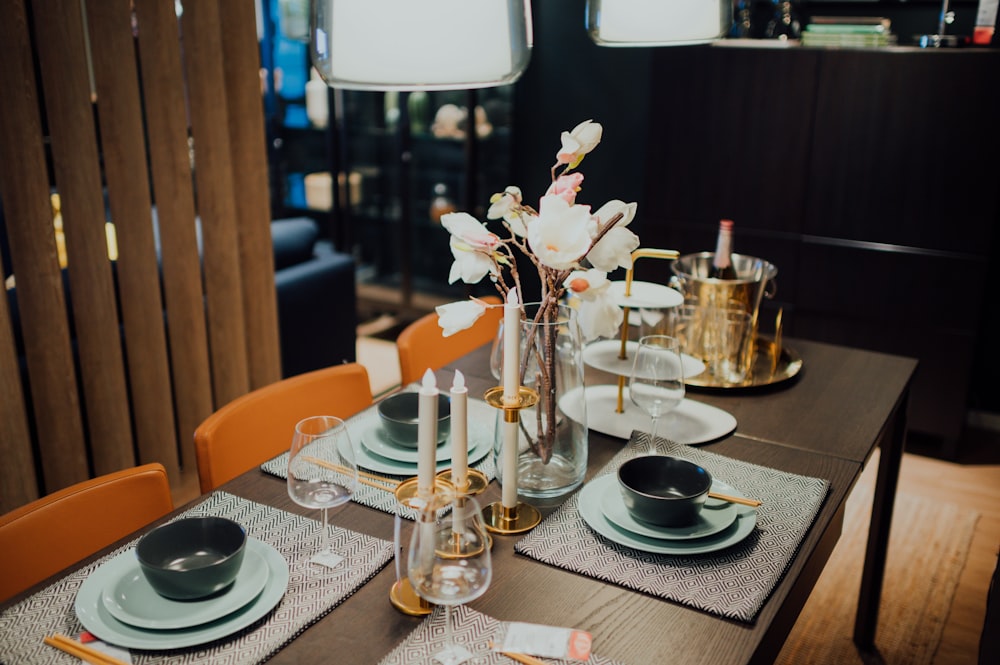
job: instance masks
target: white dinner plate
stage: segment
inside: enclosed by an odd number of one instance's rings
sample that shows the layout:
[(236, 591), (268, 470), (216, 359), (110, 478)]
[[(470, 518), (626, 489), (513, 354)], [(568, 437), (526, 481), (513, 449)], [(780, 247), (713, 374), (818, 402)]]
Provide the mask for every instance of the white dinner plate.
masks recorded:
[[(288, 564), (278, 551), (266, 543), (250, 538), (247, 544), (262, 556), (268, 567), (268, 580), (260, 594), (253, 600), (234, 612), (215, 621), (187, 628), (165, 631), (144, 629), (119, 621), (106, 610), (102, 601), (102, 589), (114, 581), (115, 570), (110, 565), (114, 559), (95, 570), (82, 584), (75, 600), (74, 610), (84, 628), (106, 642), (127, 648), (154, 650), (180, 649), (202, 644), (226, 637), (254, 623), (273, 609), (283, 597), (289, 581), (289, 571)], [(134, 556), (134, 552), (130, 550), (119, 556)]]
[[(621, 349), (621, 340), (601, 340), (590, 343), (584, 348), (582, 357), (585, 364), (595, 368), (615, 375), (628, 377), (631, 375), (638, 342), (634, 341), (626, 341), (626, 359), (620, 359)], [(705, 371), (706, 367), (704, 363), (696, 358), (687, 354), (681, 354), (683, 374), (685, 379), (699, 375)]]
[(102, 591), (102, 602), (105, 609), (117, 619), (132, 626), (161, 630), (187, 628), (219, 619), (239, 609), (251, 601), (265, 588), (269, 575), (268, 565), (256, 548), (247, 548), (238, 574), (232, 585), (222, 593), (205, 599), (184, 601), (169, 599), (157, 593), (147, 581), (132, 551), (116, 558), (109, 563), (108, 575), (114, 579)]
[[(416, 448), (403, 447), (395, 443), (387, 434), (382, 426), (377, 423), (370, 422), (360, 436), (361, 445), (373, 454), (395, 461), (417, 464), (419, 456)], [(451, 440), (449, 435), (445, 442), (439, 443), (436, 448), (436, 461), (439, 462), (451, 460)]]
[[(659, 526), (638, 520), (632, 516), (625, 503), (620, 485), (615, 474), (609, 474), (594, 480), (604, 487), (601, 502), (601, 508), (604, 515), (611, 523), (630, 532), (643, 536), (664, 540), (685, 540), (701, 538), (716, 534), (730, 526), (737, 517), (736, 505), (719, 499), (708, 499), (699, 514), (696, 522), (689, 526), (677, 527), (669, 527)], [(736, 489), (729, 485), (713, 478), (712, 490), (721, 493), (742, 496)]]
[[(595, 532), (616, 543), (641, 551), (662, 554), (685, 555), (715, 552), (740, 542), (752, 532), (756, 523), (757, 515), (756, 509), (748, 506), (737, 505), (737, 517), (733, 524), (719, 533), (702, 538), (686, 540), (669, 540), (650, 538), (630, 532), (617, 526), (605, 517), (601, 506), (606, 486), (596, 479), (583, 486), (578, 499), (578, 509), (585, 523)], [(613, 481), (617, 482), (614, 474), (607, 474)]]
[[(661, 418), (657, 429), (658, 436), (685, 444), (700, 444), (716, 440), (733, 432), (737, 425), (736, 418), (724, 410), (686, 398), (673, 412)], [(634, 430), (650, 432), (651, 418), (630, 400), (628, 387), (623, 388), (622, 413), (617, 413), (618, 386), (606, 385), (586, 386), (586, 423), (588, 428), (610, 436), (628, 440)], [(560, 406), (566, 415), (579, 423), (581, 419), (581, 401), (578, 389), (565, 394), (560, 400)]]
[[(354, 447), (359, 467), (372, 472), (400, 476), (411, 476), (417, 473), (417, 462), (403, 462), (387, 458), (373, 453), (362, 445)], [(468, 463), (473, 464), (484, 458), (492, 450), (493, 444), (492, 432), (487, 436), (483, 435), (487, 428), (481, 427), (474, 429), (470, 423)], [(449, 454), (446, 460), (436, 462), (436, 471), (442, 471), (450, 467), (451, 460)], [(341, 439), (339, 446), (342, 454), (347, 455), (347, 447), (352, 444), (345, 439)], [(474, 430), (479, 435), (473, 436)]]

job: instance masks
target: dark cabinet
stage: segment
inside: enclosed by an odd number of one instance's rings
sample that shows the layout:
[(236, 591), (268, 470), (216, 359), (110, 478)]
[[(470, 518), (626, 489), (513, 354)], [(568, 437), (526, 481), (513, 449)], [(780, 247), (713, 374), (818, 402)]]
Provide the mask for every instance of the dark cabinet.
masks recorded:
[(661, 49), (653, 54), (650, 95), (651, 145), (662, 147), (648, 163), (643, 244), (678, 248), (682, 253), (711, 249), (718, 218), (736, 219), (737, 251), (767, 258), (779, 266), (776, 298), (765, 305), (765, 313), (781, 305), (788, 335), (913, 356), (920, 360), (911, 402), (911, 429), (941, 439), (943, 453), (950, 456), (962, 430), (975, 369), (997, 362), (995, 353), (977, 347), (996, 267), (994, 229), (1000, 219), (1000, 137), (998, 133), (1000, 52), (988, 50), (925, 50), (901, 48), (879, 50), (751, 49), (720, 46), (685, 49)]

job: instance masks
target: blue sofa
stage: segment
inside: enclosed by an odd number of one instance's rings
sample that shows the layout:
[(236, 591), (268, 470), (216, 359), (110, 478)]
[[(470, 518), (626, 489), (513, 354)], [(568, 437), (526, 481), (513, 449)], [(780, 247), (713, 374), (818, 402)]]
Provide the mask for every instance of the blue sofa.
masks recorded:
[(273, 220), (272, 225), (282, 367), (283, 376), (287, 377), (328, 366), (356, 360), (356, 309), (355, 264), (351, 256), (334, 250), (329, 242), (319, 239), (319, 229), (315, 221), (307, 217)]

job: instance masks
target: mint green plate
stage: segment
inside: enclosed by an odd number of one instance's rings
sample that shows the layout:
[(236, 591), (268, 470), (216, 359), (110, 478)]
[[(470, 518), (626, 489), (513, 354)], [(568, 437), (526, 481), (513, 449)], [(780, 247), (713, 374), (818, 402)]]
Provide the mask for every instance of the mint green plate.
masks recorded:
[[(701, 538), (715, 534), (730, 526), (737, 517), (736, 505), (716, 499), (708, 499), (693, 525), (680, 527), (663, 527), (638, 520), (632, 516), (625, 504), (617, 478), (613, 473), (598, 479), (605, 487), (602, 497), (601, 509), (605, 517), (615, 525), (633, 533), (653, 538), (669, 540), (683, 540)], [(725, 494), (740, 495), (735, 488), (714, 478), (711, 490)]]
[(210, 622), (234, 612), (254, 599), (263, 589), (267, 582), (269, 574), (267, 563), (255, 549), (248, 549), (236, 578), (230, 587), (208, 598), (188, 601), (173, 600), (160, 595), (150, 586), (132, 552), (114, 561), (113, 571), (122, 573), (103, 589), (102, 600), (105, 609), (118, 620), (137, 627), (163, 630), (185, 628)]
[(134, 558), (134, 550), (129, 550), (99, 567), (85, 579), (78, 592), (74, 605), (74, 611), (84, 628), (106, 642), (130, 649), (160, 650), (179, 649), (207, 643), (229, 636), (252, 624), (266, 615), (280, 602), (287, 588), (289, 577), (288, 564), (279, 552), (267, 544), (252, 538), (247, 541), (248, 553), (255, 550), (267, 564), (268, 578), (263, 590), (252, 600), (234, 611), (213, 621), (186, 628), (170, 630), (159, 630), (137, 627), (119, 620), (109, 613), (102, 602), (103, 589), (114, 583), (123, 573), (121, 559)]

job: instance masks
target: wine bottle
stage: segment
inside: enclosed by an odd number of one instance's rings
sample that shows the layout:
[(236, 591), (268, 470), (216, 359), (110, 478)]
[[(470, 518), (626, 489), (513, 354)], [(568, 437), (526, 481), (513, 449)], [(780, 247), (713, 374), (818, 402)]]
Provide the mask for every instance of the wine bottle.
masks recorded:
[(724, 279), (738, 279), (737, 274), (732, 264), (732, 232), (733, 222), (730, 220), (721, 220), (719, 224), (719, 228), (716, 248), (713, 259), (713, 264), (709, 274), (709, 278)]

